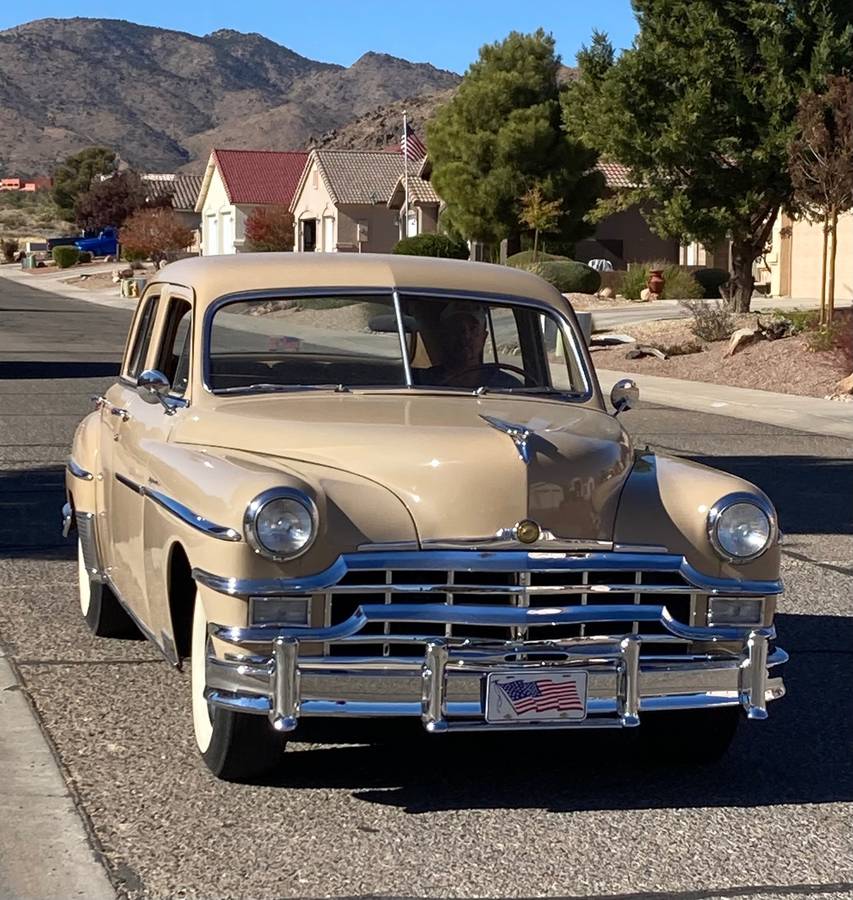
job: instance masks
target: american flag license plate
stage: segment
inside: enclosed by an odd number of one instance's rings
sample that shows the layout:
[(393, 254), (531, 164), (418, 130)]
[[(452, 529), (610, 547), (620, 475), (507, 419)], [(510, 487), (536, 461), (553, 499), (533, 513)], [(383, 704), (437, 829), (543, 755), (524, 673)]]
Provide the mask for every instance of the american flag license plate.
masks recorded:
[(584, 720), (586, 715), (587, 673), (583, 671), (553, 672), (544, 669), (534, 672), (494, 673), (487, 676), (486, 697), (486, 721), (495, 723), (511, 721), (528, 722), (548, 720)]

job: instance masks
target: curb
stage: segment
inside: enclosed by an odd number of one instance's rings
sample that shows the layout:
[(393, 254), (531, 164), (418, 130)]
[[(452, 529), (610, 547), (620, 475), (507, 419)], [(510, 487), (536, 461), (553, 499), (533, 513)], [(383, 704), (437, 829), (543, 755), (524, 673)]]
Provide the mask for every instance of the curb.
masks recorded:
[(603, 392), (607, 395), (615, 382), (625, 377), (634, 380), (640, 389), (641, 400), (670, 407), (748, 420), (787, 429), (845, 439), (853, 441), (853, 404), (810, 397), (705, 383), (674, 378), (600, 369), (597, 373)]
[(66, 783), (52, 747), (44, 733), (11, 660), (0, 653), (0, 719), (4, 723), (0, 735), (0, 763), (4, 776), (0, 783), (0, 814), (4, 823), (0, 833), (0, 896), (44, 900), (79, 898), (83, 900), (114, 900), (116, 895), (91, 839), (80, 811)]

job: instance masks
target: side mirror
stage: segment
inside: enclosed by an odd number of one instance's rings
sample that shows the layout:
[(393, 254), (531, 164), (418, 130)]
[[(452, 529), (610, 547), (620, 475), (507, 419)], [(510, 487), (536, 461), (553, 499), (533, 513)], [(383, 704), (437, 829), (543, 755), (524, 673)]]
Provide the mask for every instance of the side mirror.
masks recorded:
[(157, 370), (146, 370), (138, 376), (136, 387), (138, 395), (146, 402), (150, 404), (160, 403), (168, 414), (172, 414), (176, 411), (167, 399), (171, 386), (167, 377), (161, 372)]
[(611, 391), (610, 400), (615, 410), (614, 415), (617, 415), (634, 407), (638, 404), (639, 398), (639, 388), (633, 380), (629, 379), (623, 379), (615, 383)]

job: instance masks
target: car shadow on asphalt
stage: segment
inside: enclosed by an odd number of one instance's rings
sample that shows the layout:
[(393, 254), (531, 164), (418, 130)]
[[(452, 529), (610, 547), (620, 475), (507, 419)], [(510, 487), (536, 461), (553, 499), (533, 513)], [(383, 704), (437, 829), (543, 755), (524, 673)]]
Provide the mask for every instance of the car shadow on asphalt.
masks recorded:
[(798, 455), (732, 456), (689, 456), (692, 460), (730, 473), (754, 483), (768, 495), (776, 507), (783, 532), (793, 534), (821, 534), (844, 535), (853, 534), (853, 459)]
[(115, 361), (32, 361), (0, 361), (0, 380), (33, 379), (96, 378), (118, 376), (121, 362)]
[(65, 499), (65, 465), (46, 464), (41, 466), (0, 470), (0, 506), (5, 514), (0, 519), (0, 558), (72, 560), (76, 558), (76, 541), (61, 537), (61, 509)]
[(557, 812), (637, 809), (771, 806), (783, 804), (848, 802), (853, 800), (853, 719), (850, 715), (849, 673), (853, 643), (853, 619), (841, 616), (779, 615), (777, 619), (779, 642), (793, 657), (784, 670), (788, 696), (772, 705), (766, 722), (743, 722), (728, 755), (714, 765), (674, 764), (642, 754), (637, 733), (626, 731), (426, 735), (418, 722), (350, 724), (339, 720), (304, 720), (280, 772), (264, 783), (294, 789), (350, 789), (363, 802), (396, 807), (414, 814), (447, 810), (538, 808)]

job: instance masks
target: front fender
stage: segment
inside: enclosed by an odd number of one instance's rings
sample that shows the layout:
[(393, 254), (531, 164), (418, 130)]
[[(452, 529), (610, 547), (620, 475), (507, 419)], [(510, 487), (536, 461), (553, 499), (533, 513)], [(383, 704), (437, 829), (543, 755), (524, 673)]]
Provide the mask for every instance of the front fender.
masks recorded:
[(741, 478), (680, 458), (639, 451), (635, 456), (635, 463), (621, 495), (613, 540), (618, 544), (642, 544), (663, 546), (670, 552), (683, 555), (691, 565), (701, 572), (713, 576), (738, 579), (774, 580), (779, 578), (780, 554), (778, 542), (757, 559), (743, 565), (733, 565), (721, 559), (713, 549), (707, 534), (707, 512), (721, 497), (733, 492), (744, 491), (769, 500), (759, 488)]
[[(96, 513), (96, 485), (95, 478), (100, 469), (99, 450), (100, 412), (96, 410), (89, 413), (77, 426), (72, 442), (69, 463), (66, 467), (65, 475), (66, 493), (72, 501), (73, 508), (77, 511)], [(92, 477), (88, 477), (72, 474), (75, 467), (77, 472), (84, 471)]]

